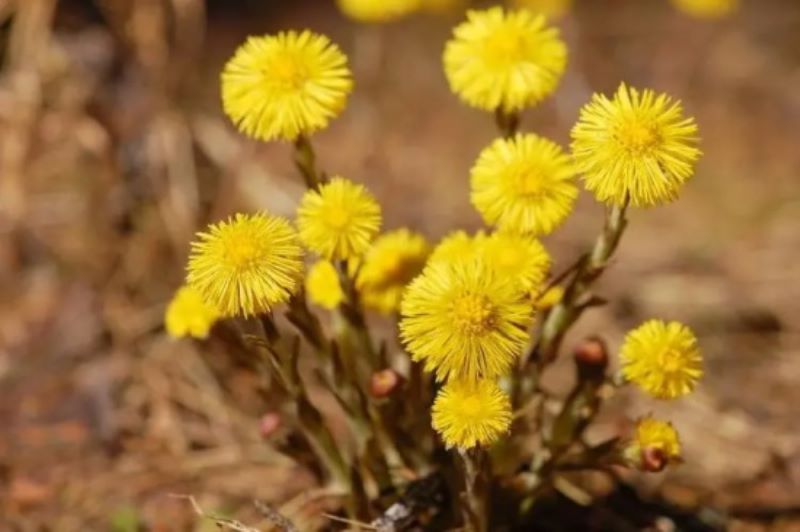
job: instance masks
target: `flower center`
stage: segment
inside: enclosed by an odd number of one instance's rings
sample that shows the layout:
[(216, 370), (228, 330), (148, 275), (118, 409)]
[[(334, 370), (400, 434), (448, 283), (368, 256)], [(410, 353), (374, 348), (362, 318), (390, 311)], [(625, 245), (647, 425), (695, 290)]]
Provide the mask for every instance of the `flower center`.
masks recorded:
[(540, 173), (533, 169), (525, 169), (519, 170), (513, 182), (513, 191), (517, 196), (528, 199), (535, 199), (542, 195), (545, 189), (545, 182)]
[(479, 418), (482, 411), (482, 405), (479, 398), (473, 395), (463, 398), (460, 404), (461, 415), (465, 418), (470, 419), (474, 419)]
[(351, 215), (348, 210), (340, 206), (332, 206), (325, 212), (325, 221), (329, 227), (335, 230), (342, 230), (351, 222)]
[(524, 57), (524, 41), (522, 36), (517, 33), (511, 32), (496, 31), (485, 40), (484, 58), (487, 63), (498, 66), (505, 67), (521, 61)]
[(282, 56), (274, 59), (268, 70), (268, 74), (273, 83), (279, 87), (286, 90), (298, 90), (302, 88), (309, 79), (309, 73), (307, 67), (297, 58), (289, 56), (284, 57)]
[(235, 238), (225, 247), (225, 260), (231, 268), (239, 272), (251, 269), (256, 265), (262, 254), (262, 249), (248, 238)]
[(679, 353), (671, 349), (668, 349), (661, 354), (660, 361), (660, 368), (665, 374), (672, 375), (676, 374), (682, 371), (685, 366), (685, 364)]
[(452, 315), (455, 326), (466, 334), (477, 335), (483, 334), (489, 331), (494, 325), (494, 306), (486, 296), (474, 294), (467, 294), (455, 300), (452, 306)]
[(631, 122), (622, 126), (618, 132), (618, 140), (627, 151), (632, 154), (641, 155), (648, 153), (657, 145), (660, 139), (658, 132), (654, 127), (649, 126), (636, 122)]

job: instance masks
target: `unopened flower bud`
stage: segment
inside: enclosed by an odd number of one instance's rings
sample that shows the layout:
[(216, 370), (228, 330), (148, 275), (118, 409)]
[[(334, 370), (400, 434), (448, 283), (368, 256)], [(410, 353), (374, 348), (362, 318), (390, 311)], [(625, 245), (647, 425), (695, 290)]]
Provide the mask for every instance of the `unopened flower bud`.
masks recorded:
[(371, 377), (369, 390), (371, 395), (376, 398), (383, 398), (390, 395), (403, 384), (403, 377), (390, 367), (373, 373)]
[(581, 342), (575, 349), (574, 354), (574, 358), (578, 368), (579, 377), (599, 380), (603, 378), (608, 364), (608, 353), (606, 345), (604, 341), (597, 337), (590, 337)]
[(650, 447), (642, 449), (640, 459), (640, 469), (647, 472), (651, 472), (655, 473), (663, 471), (668, 464), (669, 460), (663, 449), (655, 447)]
[(266, 412), (261, 418), (259, 424), (259, 432), (263, 438), (268, 438), (274, 435), (282, 425), (282, 419), (280, 414), (276, 412)]

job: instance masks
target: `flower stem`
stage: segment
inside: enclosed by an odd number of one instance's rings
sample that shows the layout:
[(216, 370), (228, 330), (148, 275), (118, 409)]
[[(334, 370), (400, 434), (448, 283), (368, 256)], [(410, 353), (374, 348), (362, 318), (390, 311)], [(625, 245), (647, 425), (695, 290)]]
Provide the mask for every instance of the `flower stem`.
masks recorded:
[(462, 495), (463, 515), (466, 530), (470, 532), (485, 532), (489, 530), (489, 493), (491, 476), (489, 458), (485, 451), (479, 448), (472, 449), (459, 449), (459, 454), (463, 460), (464, 468), (465, 491)]
[(564, 335), (586, 309), (596, 302), (591, 298), (590, 289), (606, 268), (617, 247), (627, 225), (626, 213), (627, 201), (622, 205), (614, 205), (607, 210), (604, 228), (590, 251), (581, 260), (565, 290), (564, 298), (549, 313), (543, 324), (539, 340), (531, 353), (530, 359), (542, 366), (552, 361), (556, 356)]
[(510, 138), (517, 134), (520, 121), (520, 115), (516, 112), (507, 112), (498, 107), (495, 112), (495, 121), (498, 128), (505, 138)]
[(320, 176), (316, 168), (316, 156), (312, 145), (309, 138), (305, 135), (301, 135), (295, 140), (294, 147), (294, 161), (297, 168), (303, 177), (307, 188), (310, 189), (317, 189), (323, 180)]

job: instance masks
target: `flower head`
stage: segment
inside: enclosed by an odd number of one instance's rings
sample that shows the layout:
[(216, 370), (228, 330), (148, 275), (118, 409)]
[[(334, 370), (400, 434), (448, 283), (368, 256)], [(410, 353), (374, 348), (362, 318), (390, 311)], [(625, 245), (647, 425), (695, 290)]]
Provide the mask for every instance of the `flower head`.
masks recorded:
[(536, 13), (540, 13), (552, 19), (559, 18), (565, 15), (569, 10), (572, 4), (572, 0), (513, 0), (512, 5), (518, 8), (524, 9), (528, 9)]
[(621, 352), (622, 372), (626, 379), (636, 384), (652, 396), (663, 399), (671, 399), (691, 393), (703, 373), (702, 366), (702, 359), (695, 336), (689, 328), (678, 322), (665, 323), (659, 320), (650, 320), (627, 334)]
[(447, 447), (456, 447), (462, 449), (468, 449), (477, 446), (488, 446), (497, 441), (501, 435), (508, 432), (512, 420), (510, 399), (500, 388), (494, 380), (484, 379), (479, 381), (470, 381), (452, 380), (447, 382), (438, 393), (432, 408), (432, 425), (441, 436)]
[(337, 4), (342, 12), (347, 16), (357, 21), (367, 23), (384, 23), (399, 19), (412, 13), (420, 7), (421, 0), (337, 0)]
[(501, 276), (509, 279), (523, 290), (529, 294), (533, 291), (540, 288), (549, 272), (551, 261), (549, 254), (539, 240), (532, 236), (515, 233), (496, 232), (482, 240), (480, 246), (482, 256), (485, 262)]
[(398, 310), (405, 286), (422, 271), (429, 252), (429, 246), (424, 236), (404, 228), (384, 234), (377, 238), (363, 257), (356, 280), (356, 286), (362, 294), (364, 304), (385, 314)]
[(408, 285), (401, 304), (402, 319), (400, 323), (401, 338), (415, 361), (424, 362), (426, 370), (435, 372), (439, 381), (449, 378), (466, 379), (493, 378), (504, 374), (509, 370), (528, 342), (528, 331), (533, 315), (532, 305), (520, 288), (478, 259), (465, 263), (433, 262)]
[(320, 260), (311, 267), (306, 277), (305, 286), (309, 299), (314, 303), (322, 307), (330, 310), (336, 308), (340, 303), (344, 301), (345, 297), (337, 271), (329, 261), (325, 260)]
[(211, 328), (220, 317), (220, 312), (214, 307), (205, 302), (199, 293), (189, 286), (183, 286), (176, 291), (165, 311), (165, 327), (169, 335), (175, 338), (179, 338), (188, 336), (202, 339), (207, 337)]
[(365, 187), (340, 177), (334, 177), (331, 181), (323, 185), (317, 190), (310, 190), (305, 193), (298, 208), (297, 223), (301, 240), (310, 249), (330, 260), (345, 260), (357, 257), (365, 252), (381, 226), (381, 211), (378, 203)]
[(739, 0), (672, 0), (673, 5), (681, 11), (691, 16), (702, 18), (719, 18), (731, 14), (738, 8)]
[(633, 206), (651, 206), (666, 203), (676, 198), (682, 185), (693, 175), (695, 164), (701, 153), (697, 146), (698, 129), (693, 118), (685, 118), (680, 104), (665, 94), (656, 95), (652, 90), (639, 91), (622, 84), (611, 101), (605, 95), (595, 94), (590, 102), (581, 111), (579, 120), (572, 130), (572, 149), (578, 172), (582, 172), (586, 188), (593, 192), (599, 201), (611, 204), (623, 205), (628, 197)]
[(467, 21), (454, 28), (454, 37), (447, 43), (444, 53), (444, 68), (451, 88), (467, 105), (491, 111), (515, 112), (538, 103), (554, 91), (565, 69), (567, 54), (566, 46), (559, 36), (558, 30), (546, 25), (544, 17), (525, 10), (505, 12), (500, 6), (484, 10), (467, 12)]
[(634, 437), (624, 452), (625, 456), (630, 463), (640, 469), (651, 472), (657, 472), (663, 470), (668, 464), (680, 461), (681, 449), (678, 433), (670, 423), (647, 417), (637, 421)]
[(296, 233), (288, 221), (283, 218), (264, 213), (256, 214), (237, 214), (229, 219), (210, 226), (207, 232), (198, 233), (197, 240), (193, 243), (188, 265), (187, 283), (201, 295), (203, 299), (220, 310), (224, 316), (240, 315), (249, 316), (269, 311), (272, 306), (286, 301), (298, 288), (303, 267), (301, 250)]
[(471, 201), (487, 223), (510, 231), (548, 234), (561, 224), (570, 213), (579, 190), (574, 182), (574, 170), (570, 159), (556, 143), (532, 134), (520, 134), (510, 139), (498, 139), (482, 151), (471, 171)]
[(235, 53), (225, 66), (221, 76), (223, 108), (225, 112), (243, 133), (254, 138), (265, 140), (279, 139), (291, 140), (324, 128), (343, 110), (353, 85), (346, 57), (327, 37), (307, 31), (298, 32), (292, 31), (260, 37), (250, 37)]

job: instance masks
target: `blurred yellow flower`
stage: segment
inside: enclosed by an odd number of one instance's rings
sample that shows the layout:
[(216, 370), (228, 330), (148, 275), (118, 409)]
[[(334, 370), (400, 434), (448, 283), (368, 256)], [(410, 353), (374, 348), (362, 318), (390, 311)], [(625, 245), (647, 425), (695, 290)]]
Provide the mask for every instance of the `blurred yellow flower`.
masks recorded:
[(250, 37), (235, 53), (225, 66), (221, 76), (223, 108), (225, 112), (243, 133), (256, 139), (267, 140), (277, 139), (294, 140), (301, 135), (306, 135), (326, 127), (331, 119), (337, 116), (344, 108), (353, 84), (346, 56), (327, 37), (307, 31), (300, 32), (290, 31), (268, 36)]
[(625, 449), (624, 453), (627, 460), (636, 467), (645, 471), (656, 472), (663, 470), (668, 464), (681, 461), (681, 447), (678, 433), (670, 423), (648, 417), (639, 420), (636, 426), (634, 438)]
[(366, 251), (381, 225), (381, 210), (378, 203), (365, 187), (340, 177), (333, 177), (328, 183), (324, 184), (317, 190), (308, 190), (302, 198), (297, 215), (297, 223), (301, 240), (308, 248), (329, 260), (346, 260), (358, 257)]
[(554, 142), (532, 134), (520, 134), (510, 139), (498, 139), (482, 151), (471, 171), (471, 201), (487, 223), (505, 230), (538, 234), (548, 234), (560, 225), (570, 214), (579, 191), (574, 181), (575, 172), (570, 157)]
[(509, 431), (512, 419), (510, 399), (493, 380), (484, 379), (476, 382), (455, 380), (448, 381), (438, 393), (432, 408), (432, 425), (442, 438), (448, 448), (468, 449), (477, 446), (487, 446), (496, 442), (501, 436)]
[(319, 260), (310, 268), (305, 281), (305, 286), (309, 299), (314, 303), (324, 308), (331, 310), (337, 307), (340, 303), (344, 301), (345, 296), (343, 292), (338, 274), (334, 266), (328, 260)]
[(539, 288), (549, 273), (551, 260), (547, 251), (538, 239), (529, 235), (504, 232), (495, 232), (480, 242), (481, 254), (485, 262), (501, 276), (507, 278), (527, 293)]
[(188, 265), (187, 284), (200, 293), (203, 299), (220, 310), (224, 316), (240, 315), (249, 316), (269, 311), (272, 306), (286, 301), (298, 289), (303, 268), (302, 251), (295, 231), (286, 219), (264, 213), (254, 214), (237, 214), (229, 219), (210, 226), (207, 232), (198, 233), (196, 241), (191, 244), (191, 252)]
[(660, 320), (649, 320), (627, 334), (620, 355), (623, 375), (628, 380), (636, 384), (652, 396), (663, 399), (672, 399), (691, 393), (703, 374), (702, 359), (695, 336), (689, 328), (678, 322), (666, 323)]
[(570, 10), (572, 4), (572, 0), (512, 0), (512, 5), (517, 8), (521, 8), (528, 9), (536, 13), (540, 13), (552, 19), (560, 18)]
[(691, 16), (702, 18), (719, 18), (731, 14), (739, 7), (739, 0), (671, 0), (674, 6), (681, 11)]
[(220, 317), (220, 312), (214, 307), (205, 302), (199, 293), (194, 289), (188, 286), (183, 286), (176, 291), (166, 309), (164, 318), (166, 331), (172, 338), (179, 338), (188, 336), (202, 339), (207, 337), (211, 328)]
[(404, 228), (380, 235), (365, 254), (358, 271), (356, 284), (365, 305), (385, 314), (389, 314), (398, 310), (403, 292), (407, 284), (423, 270), (430, 248), (424, 236)]
[(439, 380), (492, 378), (505, 374), (522, 352), (529, 339), (529, 328), (533, 319), (532, 304), (519, 287), (487, 266), (480, 259), (467, 262), (433, 262), (407, 286), (401, 305), (400, 337), (415, 361), (424, 362), (426, 371), (434, 371)]
[(419, 9), (422, 0), (337, 0), (337, 4), (342, 12), (347, 16), (357, 21), (368, 23), (380, 23), (392, 21), (408, 15)]
[(676, 198), (681, 187), (693, 174), (695, 164), (701, 153), (697, 147), (698, 129), (693, 118), (685, 118), (680, 104), (665, 94), (656, 95), (652, 90), (641, 91), (628, 87), (622, 83), (611, 101), (602, 94), (595, 94), (590, 103), (582, 108), (579, 120), (572, 130), (572, 149), (578, 172), (582, 172), (586, 187), (602, 202), (621, 205), (629, 198), (633, 206), (650, 206), (666, 203)]
[(514, 112), (536, 104), (554, 91), (565, 69), (567, 56), (566, 46), (559, 36), (558, 30), (546, 25), (544, 17), (525, 10), (504, 12), (502, 7), (493, 7), (486, 10), (467, 12), (467, 21), (454, 28), (454, 36), (446, 45), (444, 53), (444, 68), (451, 88), (467, 105), (491, 111)]
[(438, 243), (429, 257), (428, 264), (432, 264), (438, 262), (465, 262), (474, 259), (479, 256), (479, 244), (485, 236), (481, 231), (473, 236), (462, 230), (458, 230), (452, 232), (447, 235)]
[(539, 310), (543, 311), (551, 308), (560, 303), (563, 298), (565, 292), (562, 286), (557, 285), (550, 288), (543, 293), (537, 290), (532, 291), (532, 295), (535, 307)]

